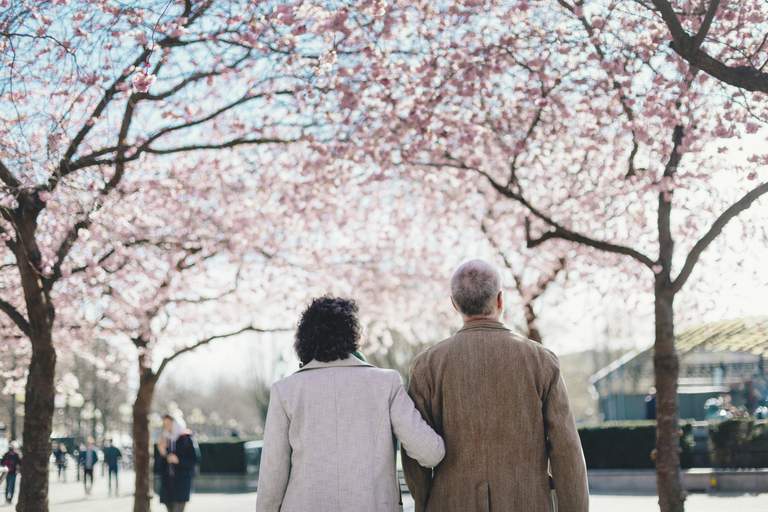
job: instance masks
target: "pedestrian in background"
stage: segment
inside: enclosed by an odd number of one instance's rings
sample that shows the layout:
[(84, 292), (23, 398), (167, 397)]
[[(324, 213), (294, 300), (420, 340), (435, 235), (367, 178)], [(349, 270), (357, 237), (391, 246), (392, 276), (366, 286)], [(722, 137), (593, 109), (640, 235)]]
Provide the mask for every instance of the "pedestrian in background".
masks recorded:
[(93, 486), (94, 474), (94, 469), (99, 459), (94, 440), (91, 436), (87, 441), (88, 443), (86, 448), (80, 452), (79, 456), (80, 458), (80, 463), (83, 468), (83, 480), (85, 492), (86, 494), (90, 494)]
[(18, 445), (15, 441), (11, 442), (8, 450), (0, 460), (0, 465), (4, 466), (7, 470), (6, 481), (6, 489), (5, 496), (7, 504), (11, 504), (14, 496), (16, 479), (17, 475), (20, 470), (22, 462), (21, 456), (17, 453)]
[(180, 414), (166, 414), (163, 419), (163, 429), (157, 446), (159, 455), (155, 461), (155, 472), (161, 476), (160, 502), (164, 504), (169, 512), (183, 512), (187, 503), (190, 499), (192, 483), (195, 467), (199, 459), (198, 448)]
[(56, 447), (53, 452), (55, 462), (57, 469), (57, 477), (58, 481), (62, 481), (66, 483), (67, 450), (67, 446), (62, 443), (57, 443)]
[(114, 475), (115, 489), (115, 495), (117, 496), (119, 491), (118, 476), (119, 462), (122, 458), (122, 453), (118, 448), (114, 446), (113, 440), (109, 439), (103, 449), (104, 461), (107, 466), (108, 472), (108, 493), (112, 495), (112, 480)]

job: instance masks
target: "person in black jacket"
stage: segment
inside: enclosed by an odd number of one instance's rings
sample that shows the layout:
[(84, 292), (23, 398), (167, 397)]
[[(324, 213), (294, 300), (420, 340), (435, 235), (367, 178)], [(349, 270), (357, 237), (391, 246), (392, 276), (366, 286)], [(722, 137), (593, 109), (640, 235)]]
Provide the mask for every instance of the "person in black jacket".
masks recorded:
[(118, 472), (119, 468), (119, 463), (122, 458), (122, 452), (114, 444), (113, 440), (109, 439), (106, 445), (103, 449), (104, 461), (108, 470), (108, 493), (112, 495), (112, 482), (114, 476), (115, 488), (115, 495), (119, 494)]
[(67, 448), (65, 444), (61, 443), (57, 443), (56, 447), (53, 451), (55, 462), (57, 469), (57, 476), (59, 482), (63, 480), (66, 484), (67, 478), (66, 479), (67, 459)]
[(87, 441), (87, 447), (79, 452), (79, 463), (83, 468), (83, 480), (85, 492), (86, 494), (90, 494), (93, 486), (94, 474), (94, 469), (96, 466), (99, 459), (98, 453), (95, 444), (95, 440), (90, 436)]
[(189, 502), (195, 467), (199, 459), (197, 446), (180, 415), (166, 414), (163, 419), (163, 429), (158, 444), (158, 456), (155, 461), (155, 472), (159, 474), (161, 481), (160, 500), (167, 508), (168, 512), (183, 512), (187, 502)]
[(16, 478), (22, 464), (22, 460), (20, 456), (17, 452), (17, 445), (15, 441), (10, 444), (9, 448), (0, 461), (0, 465), (7, 467), (8, 472), (6, 476), (6, 490), (5, 495), (6, 501), (9, 505), (11, 503), (14, 495), (15, 489)]

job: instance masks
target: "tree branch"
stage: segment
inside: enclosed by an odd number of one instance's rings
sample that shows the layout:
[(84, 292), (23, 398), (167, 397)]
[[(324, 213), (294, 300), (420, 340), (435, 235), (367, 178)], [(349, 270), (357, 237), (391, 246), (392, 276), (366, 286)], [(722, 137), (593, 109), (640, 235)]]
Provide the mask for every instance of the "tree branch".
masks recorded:
[(187, 152), (212, 149), (226, 149), (242, 145), (281, 144), (297, 143), (300, 139), (285, 139), (263, 138), (252, 138), (240, 137), (231, 140), (216, 144), (194, 144), (185, 146), (157, 149), (151, 148), (147, 148), (143, 151), (150, 154), (164, 155), (182, 152)]
[(720, 0), (711, 0), (701, 26), (694, 37), (691, 50), (695, 52), (699, 50), (710, 29), (713, 20), (719, 7)]
[(653, 260), (641, 252), (630, 247), (595, 239), (567, 228), (529, 202), (522, 193), (500, 183), (489, 174), (481, 169), (469, 166), (447, 155), (448, 162), (410, 162), (416, 165), (439, 168), (444, 167), (450, 167), (474, 172), (485, 178), (491, 186), (501, 195), (516, 202), (529, 211), (532, 215), (541, 220), (553, 229), (536, 238), (531, 237), (530, 228), (530, 221), (527, 217), (525, 223), (527, 248), (533, 248), (551, 239), (562, 239), (582, 244), (599, 250), (628, 256), (633, 258), (650, 268), (654, 265)]
[[(752, 66), (729, 66), (706, 53), (700, 46), (706, 33), (701, 30), (705, 28), (708, 32), (709, 27), (702, 26), (696, 36), (692, 36), (685, 31), (670, 3), (666, 0), (652, 0), (653, 4), (660, 13), (672, 37), (672, 49), (692, 66), (727, 84), (753, 92), (761, 92), (768, 93), (768, 74)], [(716, 11), (715, 0), (712, 1), (705, 17), (705, 22), (709, 16), (714, 17)], [(701, 43), (697, 39), (701, 34)]]
[(1, 160), (0, 162), (0, 180), (7, 185), (12, 188), (17, 188), (20, 186), (20, 182), (18, 180), (5, 165)]
[(593, 238), (587, 236), (567, 229), (547, 217), (528, 208), (537, 217), (545, 221), (552, 229), (537, 237), (532, 237), (530, 230), (530, 219), (526, 217), (525, 224), (525, 231), (527, 247), (534, 248), (551, 239), (561, 239), (581, 244), (601, 251), (619, 254), (631, 257), (650, 268), (653, 267), (653, 261), (646, 255), (632, 248)]
[(682, 269), (678, 275), (674, 280), (672, 285), (675, 292), (679, 291), (690, 276), (697, 262), (704, 251), (717, 237), (728, 223), (742, 212), (747, 209), (759, 198), (768, 192), (768, 182), (765, 182), (752, 189), (736, 202), (724, 211), (715, 221), (710, 228), (696, 243), (688, 254)]
[(23, 315), (11, 304), (0, 298), (0, 311), (3, 311), (14, 323), (19, 329), (23, 333), (27, 336), (31, 336), (31, 329), (29, 323)]
[(163, 359), (158, 369), (154, 374), (159, 377), (169, 363), (180, 356), (219, 339), (223, 339), (233, 337), (248, 332), (264, 333), (277, 332), (285, 332), (291, 330), (288, 328), (279, 328), (269, 329), (259, 328), (252, 325), (248, 325), (235, 331), (223, 334), (214, 335), (200, 340), (190, 345), (178, 350), (169, 356)]

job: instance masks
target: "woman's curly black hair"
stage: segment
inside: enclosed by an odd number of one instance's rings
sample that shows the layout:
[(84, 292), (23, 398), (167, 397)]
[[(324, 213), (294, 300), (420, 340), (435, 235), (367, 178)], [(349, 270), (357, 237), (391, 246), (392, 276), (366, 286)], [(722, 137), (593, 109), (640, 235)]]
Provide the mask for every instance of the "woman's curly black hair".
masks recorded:
[(359, 310), (354, 300), (328, 296), (323, 296), (314, 299), (301, 315), (297, 330), (294, 348), (302, 364), (306, 364), (312, 360), (327, 362), (345, 358), (358, 349), (361, 330), (357, 314)]

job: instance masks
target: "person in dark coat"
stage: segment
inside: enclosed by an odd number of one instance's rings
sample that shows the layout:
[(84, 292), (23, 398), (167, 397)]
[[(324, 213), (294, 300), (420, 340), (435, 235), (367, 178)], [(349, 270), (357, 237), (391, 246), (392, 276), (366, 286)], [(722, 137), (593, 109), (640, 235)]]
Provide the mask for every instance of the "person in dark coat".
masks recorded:
[(97, 450), (95, 444), (95, 440), (91, 437), (89, 437), (87, 447), (79, 452), (79, 463), (83, 468), (83, 480), (85, 492), (86, 494), (90, 494), (93, 486), (94, 474), (94, 469), (96, 466), (99, 459)]
[(112, 480), (114, 475), (115, 489), (115, 495), (119, 494), (118, 474), (119, 466), (119, 462), (122, 458), (122, 454), (119, 448), (115, 447), (112, 439), (109, 439), (106, 445), (103, 449), (104, 461), (107, 466), (108, 472), (108, 492), (111, 496), (112, 490)]
[(17, 452), (17, 446), (15, 441), (10, 444), (9, 448), (0, 461), (0, 465), (4, 466), (7, 470), (6, 481), (6, 488), (5, 497), (8, 504), (12, 502), (15, 491), (16, 478), (22, 464), (22, 460), (20, 456)]
[(196, 465), (199, 459), (198, 448), (183, 420), (179, 415), (166, 414), (163, 419), (163, 429), (158, 445), (158, 456), (155, 462), (155, 472), (160, 475), (161, 483), (160, 500), (167, 508), (168, 512), (183, 512), (186, 505), (190, 498), (192, 483)]
[(62, 443), (58, 443), (55, 448), (53, 452), (54, 457), (57, 470), (57, 475), (58, 481), (62, 481), (66, 482), (67, 451), (66, 445)]
[(651, 420), (656, 420), (656, 391), (654, 386), (649, 391), (644, 400), (645, 404), (645, 415), (646, 419)]

